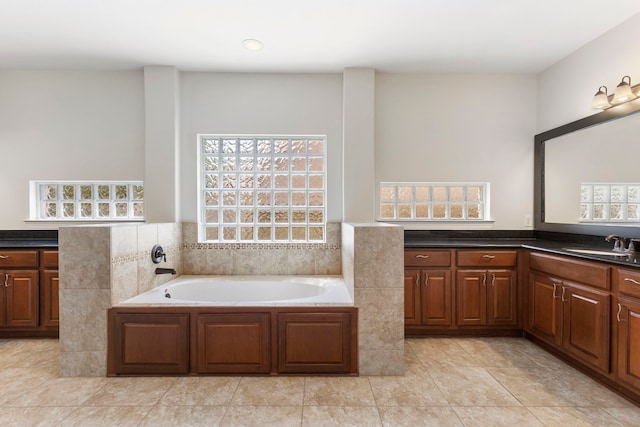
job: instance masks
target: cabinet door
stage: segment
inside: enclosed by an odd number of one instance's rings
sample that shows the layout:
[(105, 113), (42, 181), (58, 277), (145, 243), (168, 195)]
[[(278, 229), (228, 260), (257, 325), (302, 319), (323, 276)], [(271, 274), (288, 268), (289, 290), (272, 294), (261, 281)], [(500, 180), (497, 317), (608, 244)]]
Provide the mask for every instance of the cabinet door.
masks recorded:
[(41, 288), (42, 288), (41, 311), (41, 325), (46, 326), (59, 326), (59, 287), (58, 270), (45, 270), (42, 275)]
[(404, 313), (405, 325), (421, 325), (420, 304), (420, 270), (416, 269), (406, 269), (404, 277)]
[(618, 338), (617, 347), (618, 351), (617, 372), (618, 379), (636, 388), (640, 388), (640, 301), (634, 301), (619, 299), (617, 307), (617, 318)]
[(535, 273), (530, 273), (529, 278), (529, 299), (528, 314), (529, 332), (535, 336), (549, 343), (559, 346), (562, 344), (562, 307), (560, 299), (560, 295), (562, 291), (562, 286), (560, 280), (547, 275)]
[(487, 301), (486, 296), (487, 276), (486, 271), (470, 270), (457, 270), (456, 293), (457, 325), (486, 325), (487, 319)]
[(450, 270), (422, 270), (421, 275), (420, 286), (422, 325), (437, 325), (448, 326), (453, 324), (450, 274)]
[(351, 313), (327, 312), (329, 313), (282, 313), (278, 315), (278, 373), (348, 373), (357, 371), (352, 354), (353, 339), (356, 335), (356, 330), (353, 326)]
[(112, 308), (108, 314), (108, 352), (107, 375), (128, 374), (142, 375), (171, 374), (187, 374), (189, 370), (189, 315), (177, 313), (121, 313)]
[(609, 294), (574, 286), (565, 282), (562, 289), (561, 299), (563, 303), (563, 349), (576, 358), (597, 368), (606, 373), (610, 372), (609, 360), (610, 299)]
[(489, 325), (517, 325), (517, 274), (515, 270), (489, 270), (487, 279), (488, 305), (488, 310), (487, 317)]
[(196, 330), (197, 372), (214, 374), (267, 373), (271, 371), (271, 326), (269, 313), (222, 313), (218, 314), (198, 314), (196, 320)]
[(39, 304), (38, 285), (38, 272), (27, 270), (10, 270), (4, 272), (6, 280), (5, 286), (6, 286), (5, 305), (6, 311), (5, 322), (5, 326), (34, 327), (38, 326), (38, 308)]

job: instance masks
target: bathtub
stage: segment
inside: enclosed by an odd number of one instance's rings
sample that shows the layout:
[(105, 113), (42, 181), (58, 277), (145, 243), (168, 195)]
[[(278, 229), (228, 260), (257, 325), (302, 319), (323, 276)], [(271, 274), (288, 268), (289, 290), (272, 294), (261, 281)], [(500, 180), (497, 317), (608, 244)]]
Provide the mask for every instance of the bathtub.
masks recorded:
[(163, 285), (124, 301), (117, 305), (126, 306), (191, 305), (223, 306), (227, 307), (238, 306), (322, 306), (326, 305), (353, 306), (353, 301), (341, 276), (232, 276), (210, 275), (183, 275)]

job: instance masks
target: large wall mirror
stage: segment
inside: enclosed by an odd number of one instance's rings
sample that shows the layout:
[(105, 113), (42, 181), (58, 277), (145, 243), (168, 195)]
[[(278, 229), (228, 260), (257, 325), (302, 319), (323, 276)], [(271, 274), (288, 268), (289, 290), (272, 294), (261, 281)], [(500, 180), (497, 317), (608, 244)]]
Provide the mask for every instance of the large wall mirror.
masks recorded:
[(581, 187), (588, 188), (584, 183), (605, 183), (624, 184), (640, 182), (640, 98), (633, 101), (540, 134), (535, 136), (535, 230), (596, 235), (618, 234), (627, 237), (640, 238), (640, 221), (622, 221), (618, 218), (604, 219), (584, 217)]

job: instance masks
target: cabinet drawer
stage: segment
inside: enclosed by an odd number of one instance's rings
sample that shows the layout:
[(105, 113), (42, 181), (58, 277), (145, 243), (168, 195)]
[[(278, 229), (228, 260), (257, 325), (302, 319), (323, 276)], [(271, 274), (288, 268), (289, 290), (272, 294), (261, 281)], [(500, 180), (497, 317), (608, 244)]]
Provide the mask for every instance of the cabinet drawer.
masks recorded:
[(0, 268), (14, 268), (27, 267), (38, 268), (38, 252), (36, 251), (0, 250)]
[(531, 269), (536, 270), (599, 288), (609, 290), (610, 288), (610, 267), (605, 265), (587, 261), (583, 261), (566, 257), (556, 256), (539, 253), (530, 253), (529, 260), (529, 265)]
[(464, 267), (476, 267), (480, 266), (485, 267), (511, 267), (517, 265), (517, 251), (495, 251), (489, 250), (485, 251), (479, 250), (459, 250), (457, 253), (457, 265)]
[(638, 298), (640, 298), (640, 271), (632, 270), (618, 269), (618, 285), (619, 293), (624, 294)]
[(47, 251), (42, 251), (41, 257), (43, 266), (48, 269), (58, 269), (58, 251), (54, 251), (46, 250)]
[(444, 250), (440, 251), (432, 250), (405, 250), (404, 255), (404, 266), (431, 267), (447, 267), (451, 266), (451, 251)]

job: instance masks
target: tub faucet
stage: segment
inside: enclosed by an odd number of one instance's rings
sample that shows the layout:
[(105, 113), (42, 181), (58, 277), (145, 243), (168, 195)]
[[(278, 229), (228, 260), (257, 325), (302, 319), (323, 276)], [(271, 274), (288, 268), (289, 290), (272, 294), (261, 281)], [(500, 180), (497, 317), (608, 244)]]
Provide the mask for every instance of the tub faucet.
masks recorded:
[(177, 273), (175, 269), (169, 268), (156, 268), (155, 270), (155, 274), (169, 274), (176, 275)]
[(605, 241), (609, 242), (614, 239), (614, 246), (613, 251), (616, 252), (624, 252), (628, 249), (625, 248), (625, 238), (614, 234), (612, 234), (605, 237)]

